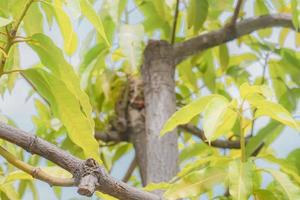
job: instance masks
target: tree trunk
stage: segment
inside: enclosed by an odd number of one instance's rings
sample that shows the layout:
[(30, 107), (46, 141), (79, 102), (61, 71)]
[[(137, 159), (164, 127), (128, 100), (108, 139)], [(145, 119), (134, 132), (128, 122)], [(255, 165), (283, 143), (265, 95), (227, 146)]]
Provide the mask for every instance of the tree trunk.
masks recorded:
[(145, 112), (145, 131), (137, 135), (134, 142), (135, 144), (137, 154), (137, 158), (141, 172), (143, 185), (154, 182), (155, 183), (164, 181), (168, 181), (178, 172), (178, 151), (176, 130), (167, 134), (163, 137), (158, 136), (166, 120), (176, 111), (175, 86), (174, 75), (175, 71), (174, 60), (174, 54), (173, 47), (165, 41), (150, 41), (144, 52), (144, 63), (142, 67), (142, 77), (144, 84)]

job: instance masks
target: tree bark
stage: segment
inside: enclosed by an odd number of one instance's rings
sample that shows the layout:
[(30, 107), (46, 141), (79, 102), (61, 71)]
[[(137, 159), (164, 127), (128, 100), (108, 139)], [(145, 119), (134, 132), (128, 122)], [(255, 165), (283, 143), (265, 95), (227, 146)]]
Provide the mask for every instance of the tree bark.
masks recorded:
[(137, 154), (137, 158), (141, 173), (143, 185), (151, 183), (156, 183), (170, 180), (178, 172), (178, 156), (177, 135), (175, 130), (167, 134), (163, 137), (160, 137), (159, 133), (167, 119), (176, 111), (175, 86), (174, 76), (175, 70), (174, 54), (173, 47), (165, 41), (150, 41), (144, 52), (144, 63), (142, 67), (142, 77), (144, 84), (145, 112), (145, 132), (139, 134), (136, 138), (135, 143)]

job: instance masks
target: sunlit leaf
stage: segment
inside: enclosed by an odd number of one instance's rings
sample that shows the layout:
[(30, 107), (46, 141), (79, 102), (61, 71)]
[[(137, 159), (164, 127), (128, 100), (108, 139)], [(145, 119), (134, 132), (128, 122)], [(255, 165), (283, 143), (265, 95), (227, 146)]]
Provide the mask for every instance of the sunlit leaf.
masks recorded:
[(91, 4), (88, 0), (80, 0), (81, 11), (82, 13), (90, 22), (95, 28), (100, 35), (104, 40), (106, 42), (107, 46), (110, 46), (110, 44), (107, 38), (103, 24), (101, 19)]
[(234, 109), (230, 107), (230, 105), (229, 101), (225, 98), (223, 97), (219, 97), (221, 98), (213, 98), (207, 105), (203, 113), (203, 129), (206, 137), (208, 141), (210, 141), (217, 138), (218, 137), (222, 134), (226, 133), (232, 129), (237, 118), (237, 112), (233, 110)]
[(34, 87), (40, 94), (43, 97), (48, 101), (55, 115), (59, 117), (66, 128), (69, 136), (72, 141), (77, 145), (82, 148), (84, 152), (86, 157), (92, 157), (100, 162), (98, 155), (98, 151), (99, 149), (97, 141), (94, 138), (93, 133), (94, 131), (87, 117), (82, 111), (82, 107), (76, 96), (72, 93), (64, 82), (53, 75), (41, 69), (29, 69), (22, 72), (25, 77), (32, 83)]
[(240, 160), (236, 160), (229, 163), (229, 190), (234, 200), (243, 200), (248, 199), (249, 195), (251, 194), (253, 185), (252, 181), (253, 171), (253, 164), (251, 161), (245, 162), (241, 162)]
[(173, 114), (167, 121), (162, 129), (160, 133), (160, 135), (163, 135), (170, 131), (172, 131), (176, 126), (187, 123), (188, 122), (194, 117), (199, 114), (204, 110), (206, 106), (212, 99), (216, 97), (219, 98), (225, 98), (219, 95), (209, 95), (211, 96), (206, 96), (198, 99), (183, 107)]
[(209, 169), (194, 172), (184, 177), (177, 182), (172, 185), (166, 192), (164, 195), (165, 198), (169, 200), (175, 200), (180, 198), (189, 197), (195, 197), (204, 192), (211, 189), (214, 185), (223, 181), (226, 179), (227, 173), (228, 173), (226, 169), (222, 168), (207, 168)]
[(285, 174), (279, 171), (269, 169), (265, 169), (263, 170), (271, 174), (282, 189), (287, 199), (288, 200), (292, 200), (299, 199), (300, 197), (300, 188), (291, 181), (289, 177)]
[(62, 35), (64, 39), (64, 48), (65, 52), (69, 55), (71, 55), (76, 51), (78, 43), (78, 39), (77, 35), (74, 30), (70, 19), (68, 15), (64, 12), (63, 8), (63, 4), (61, 0), (54, 0), (54, 6), (55, 16), (61, 31)]

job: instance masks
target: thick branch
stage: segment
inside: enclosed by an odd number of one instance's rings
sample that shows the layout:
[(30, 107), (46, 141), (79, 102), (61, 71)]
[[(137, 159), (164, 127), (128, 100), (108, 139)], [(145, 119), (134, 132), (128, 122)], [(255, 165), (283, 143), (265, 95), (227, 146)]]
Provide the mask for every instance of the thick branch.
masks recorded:
[(21, 170), (29, 174), (34, 178), (45, 182), (49, 184), (51, 186), (74, 186), (75, 184), (75, 182), (73, 178), (65, 178), (55, 177), (45, 172), (40, 168), (36, 167), (34, 167), (22, 161), (17, 159), (16, 157), (6, 150), (0, 146), (0, 154), (11, 164)]
[[(211, 142), (210, 145), (214, 147), (221, 148), (236, 149), (240, 149), (240, 143), (239, 141), (221, 140), (215, 140)], [(192, 125), (188, 124), (187, 125), (183, 125), (178, 127), (198, 137), (204, 142), (208, 144), (208, 142), (204, 133), (203, 130), (200, 129)]]
[(0, 138), (15, 144), (19, 146), (29, 152), (35, 154), (39, 155), (51, 161), (74, 175), (75, 183), (78, 187), (79, 194), (90, 196), (94, 193), (95, 190), (108, 194), (122, 200), (136, 200), (140, 199), (151, 200), (156, 200), (161, 199), (156, 195), (143, 191), (137, 189), (115, 179), (106, 173), (105, 169), (101, 166), (91, 164), (94, 159), (88, 159), (85, 161), (75, 157), (65, 151), (50, 143), (42, 139), (18, 129), (10, 126), (0, 121)]
[(260, 29), (268, 28), (273, 27), (283, 27), (288, 28), (295, 29), (293, 25), (291, 16), (284, 14), (274, 14), (270, 15), (267, 15), (246, 19), (236, 23), (235, 30), (227, 26), (218, 30), (206, 33), (196, 37), (183, 42), (175, 44), (174, 48), (175, 50), (176, 63), (180, 63), (183, 59), (196, 53), (219, 45), (238, 38), (245, 35), (249, 34)]

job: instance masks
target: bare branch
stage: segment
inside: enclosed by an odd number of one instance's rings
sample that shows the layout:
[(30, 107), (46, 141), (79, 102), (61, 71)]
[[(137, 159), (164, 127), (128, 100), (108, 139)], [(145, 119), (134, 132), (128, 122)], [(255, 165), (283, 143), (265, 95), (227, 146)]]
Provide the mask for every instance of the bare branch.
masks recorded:
[(13, 155), (5, 149), (4, 148), (0, 146), (0, 155), (4, 157), (9, 163), (21, 170), (29, 174), (34, 178), (45, 182), (49, 184), (51, 186), (74, 186), (75, 184), (75, 182), (73, 178), (65, 178), (55, 177), (45, 172), (40, 168), (38, 167), (34, 167), (20, 160), (19, 160)]
[(137, 166), (137, 160), (136, 156), (135, 156), (130, 164), (130, 165), (125, 175), (122, 180), (122, 181), (126, 183), (127, 181), (128, 183), (128, 181), (132, 175), (132, 174)]
[(261, 29), (273, 27), (283, 27), (296, 30), (293, 25), (291, 16), (286, 14), (273, 14), (271, 15), (267, 15), (246, 19), (236, 23), (235, 29), (226, 26), (218, 30), (206, 33), (196, 37), (180, 43), (176, 43), (174, 47), (175, 52), (176, 62), (177, 63), (181, 62), (183, 59), (196, 53), (225, 43), (231, 41), (240, 37)]
[[(211, 142), (210, 145), (214, 147), (221, 148), (236, 149), (240, 149), (240, 141), (220, 140), (215, 140)], [(206, 137), (203, 131), (195, 126), (191, 125), (192, 124), (189, 124), (185, 125), (179, 126), (179, 128), (188, 132), (198, 137), (204, 142), (208, 144), (208, 142)]]
[(67, 152), (48, 142), (42, 139), (18, 129), (10, 126), (0, 121), (0, 138), (15, 144), (33, 154), (39, 155), (56, 164), (69, 172), (74, 176), (75, 184), (78, 188), (78, 193), (82, 195), (90, 196), (97, 190), (101, 192), (112, 196), (122, 200), (136, 200), (140, 199), (151, 200), (158, 200), (161, 198), (154, 194), (140, 190), (115, 179), (108, 174), (103, 167), (98, 165), (93, 159), (82, 160), (73, 156)]
[(234, 11), (233, 16), (232, 16), (230, 24), (231, 26), (235, 26), (237, 20), (240, 12), (241, 7), (243, 3), (243, 0), (238, 0), (237, 4)]

